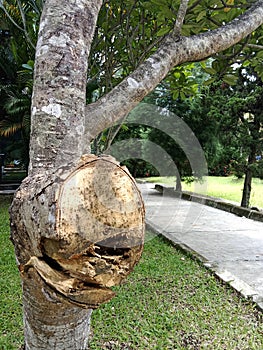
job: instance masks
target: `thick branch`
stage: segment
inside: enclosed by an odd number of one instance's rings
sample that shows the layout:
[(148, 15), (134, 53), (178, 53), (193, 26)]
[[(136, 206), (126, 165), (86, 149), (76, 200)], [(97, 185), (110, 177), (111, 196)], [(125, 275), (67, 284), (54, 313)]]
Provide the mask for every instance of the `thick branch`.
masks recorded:
[(263, 0), (258, 0), (247, 12), (226, 25), (212, 31), (191, 37), (183, 37), (177, 42), (173, 36), (168, 36), (162, 41), (158, 50), (144, 62), (132, 73), (110, 92), (95, 102), (86, 107), (86, 133), (88, 141), (92, 140), (97, 134), (120, 119), (132, 110), (147, 94), (153, 90), (172, 68), (185, 62), (190, 62), (204, 59), (220, 51), (222, 51), (232, 46), (258, 28), (263, 22)]

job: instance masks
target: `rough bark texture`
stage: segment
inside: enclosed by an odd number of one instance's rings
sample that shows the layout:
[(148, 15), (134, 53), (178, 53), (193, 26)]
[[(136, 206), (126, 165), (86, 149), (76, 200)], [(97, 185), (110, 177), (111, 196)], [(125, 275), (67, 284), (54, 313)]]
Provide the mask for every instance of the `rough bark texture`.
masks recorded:
[(87, 59), (96, 24), (97, 17), (102, 1), (82, 0), (68, 1), (46, 0), (42, 16), (36, 52), (33, 96), (32, 100), (30, 161), (29, 174), (42, 171), (46, 171), (78, 160), (82, 154), (82, 142), (84, 127), (84, 114), (85, 108)]
[(87, 346), (91, 312), (65, 302), (55, 291), (46, 284), (36, 270), (30, 268), (27, 273), (23, 275), (23, 292), (25, 345), (25, 349), (38, 349), (36, 350), (59, 349), (86, 350)]
[[(12, 237), (21, 271), (23, 294), (25, 341), (25, 350), (52, 349), (86, 349), (89, 322), (91, 312), (68, 304), (68, 297), (62, 294), (60, 290), (41, 274), (43, 270), (43, 264), (47, 264), (52, 269), (57, 267), (44, 258), (41, 238), (55, 232), (55, 218), (54, 213), (56, 200), (55, 196), (64, 175), (68, 174), (71, 163), (73, 169), (82, 155), (82, 145), (84, 124), (87, 60), (98, 14), (102, 1), (82, 0), (59, 1), (53, 0), (46, 0), (42, 15), (36, 52), (33, 94), (32, 101), (29, 178), (25, 181), (16, 195), (11, 210), (11, 221)], [(63, 274), (61, 283), (69, 284), (68, 277)], [(28, 263), (25, 271), (22, 266)], [(59, 302), (56, 300), (63, 295)], [(72, 320), (68, 322), (71, 314)]]
[(142, 254), (144, 234), (144, 207), (140, 193), (130, 174), (110, 157), (99, 158), (90, 155), (83, 158), (74, 169), (61, 169), (52, 174), (41, 174), (26, 179), (18, 191), (11, 206), (12, 233), (11, 237), (15, 246), (22, 281), (26, 346), (26, 350), (45, 349), (86, 349), (89, 313), (80, 309), (97, 308), (101, 303), (109, 301), (114, 295), (109, 287), (119, 284), (132, 270)]
[(183, 37), (179, 38), (173, 35), (166, 37), (161, 43), (159, 49), (116, 87), (106, 95), (94, 103), (86, 106), (86, 138), (88, 142), (92, 139), (100, 132), (129, 113), (149, 92), (153, 90), (156, 86), (168, 73), (173, 67), (186, 62), (196, 61), (204, 59), (218, 52), (226, 49), (240, 41), (263, 23), (263, 0), (259, 0), (243, 15), (226, 25), (214, 30), (202, 34), (189, 37)]

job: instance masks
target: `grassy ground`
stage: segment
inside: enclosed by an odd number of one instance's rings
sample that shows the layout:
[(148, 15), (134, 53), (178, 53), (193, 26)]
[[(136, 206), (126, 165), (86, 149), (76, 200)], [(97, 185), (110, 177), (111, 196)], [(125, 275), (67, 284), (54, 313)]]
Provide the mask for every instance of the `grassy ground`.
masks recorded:
[(20, 343), (23, 335), (22, 328), (21, 300), (20, 283), (19, 276), (15, 261), (13, 247), (9, 238), (9, 218), (7, 209), (11, 201), (11, 197), (0, 196), (0, 349), (5, 350), (18, 349)]
[[(107, 349), (120, 350), (146, 349), (171, 350), (187, 349), (192, 350), (206, 349), (213, 350), (263, 350), (263, 331), (262, 314), (253, 305), (239, 297), (233, 290), (221, 283), (203, 267), (160, 237), (155, 237), (147, 242), (142, 259), (128, 280), (121, 286), (116, 288), (117, 296), (109, 303), (104, 305), (93, 313), (92, 320), (93, 335), (89, 345), (91, 350)], [(8, 200), (0, 198), (0, 244), (0, 350), (17, 350), (22, 340), (21, 298), (19, 278), (15, 264), (12, 245), (9, 240), (8, 216), (7, 212)]]
[[(205, 178), (203, 183), (193, 182), (195, 183), (187, 184), (186, 182), (182, 182), (183, 190), (206, 194), (211, 196), (225, 199), (236, 202), (240, 204), (241, 203), (243, 184), (244, 179), (238, 179), (234, 176), (224, 177), (216, 177), (210, 176)], [(263, 209), (263, 180), (257, 179), (253, 179), (250, 205), (258, 207)], [(170, 185), (175, 185), (176, 177), (151, 177), (146, 180), (152, 182), (164, 183)]]
[(209, 272), (183, 253), (172, 246), (161, 238), (155, 238), (146, 245), (143, 257), (140, 263), (126, 283), (118, 289), (118, 295), (113, 301), (93, 313), (94, 338), (90, 344), (90, 349), (159, 349), (192, 349), (231, 350), (235, 349), (250, 350), (263, 348), (263, 326), (258, 312), (250, 305), (241, 300), (233, 291), (222, 285)]

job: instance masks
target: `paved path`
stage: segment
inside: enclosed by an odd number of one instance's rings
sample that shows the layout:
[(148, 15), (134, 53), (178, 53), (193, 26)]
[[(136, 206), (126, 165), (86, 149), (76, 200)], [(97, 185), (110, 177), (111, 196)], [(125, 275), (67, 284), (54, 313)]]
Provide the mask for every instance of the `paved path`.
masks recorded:
[(153, 189), (153, 184), (139, 184), (146, 206), (146, 222), (155, 232), (160, 233), (194, 254), (208, 267), (212, 269), (220, 278), (229, 283), (243, 295), (252, 298), (259, 306), (263, 311), (263, 222), (255, 221), (197, 203), (191, 202), (168, 196), (164, 196)]

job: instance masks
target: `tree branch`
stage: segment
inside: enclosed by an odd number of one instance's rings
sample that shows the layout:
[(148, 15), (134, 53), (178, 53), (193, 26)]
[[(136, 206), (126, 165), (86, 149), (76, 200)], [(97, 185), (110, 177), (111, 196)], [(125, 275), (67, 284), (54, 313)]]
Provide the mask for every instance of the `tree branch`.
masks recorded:
[(35, 48), (35, 46), (30, 38), (30, 37), (27, 31), (26, 24), (26, 20), (24, 12), (20, 0), (17, 1), (17, 2), (21, 17), (23, 24), (23, 28), (18, 24), (15, 21), (9, 13), (1, 1), (0, 3), (0, 7), (4, 12), (7, 17), (14, 26), (18, 29), (23, 32), (28, 42), (32, 47), (34, 50)]
[(20, 12), (23, 24), (23, 29), (24, 27), (23, 31), (28, 42), (32, 47), (33, 49), (37, 49), (36, 48), (31, 39), (27, 30), (26, 21), (26, 19), (24, 11), (22, 7), (21, 1), (19, 0), (17, 0), (18, 7)]
[(248, 44), (245, 46), (252, 48), (260, 50), (263, 50), (263, 45), (253, 44)]
[(190, 0), (181, 0), (180, 5), (177, 16), (176, 21), (173, 32), (173, 35), (179, 37), (181, 36), (181, 32), (184, 20), (186, 14), (189, 1)]
[(0, 7), (4, 12), (5, 14), (14, 26), (23, 32), (24, 32), (24, 29), (17, 24), (10, 15), (6, 9), (2, 2), (0, 2)]
[(246, 13), (235, 19), (226, 25), (215, 30), (190, 37), (183, 37), (177, 42), (172, 35), (168, 35), (161, 43), (157, 51), (146, 60), (132, 73), (111, 91), (97, 101), (87, 106), (86, 107), (86, 115), (85, 132), (89, 143), (97, 134), (117, 121), (132, 110), (145, 96), (155, 88), (162, 79), (167, 75), (171, 68), (186, 62), (198, 61), (206, 58), (220, 51), (222, 51), (232, 46), (258, 28), (263, 22), (263, 0), (258, 0)]

